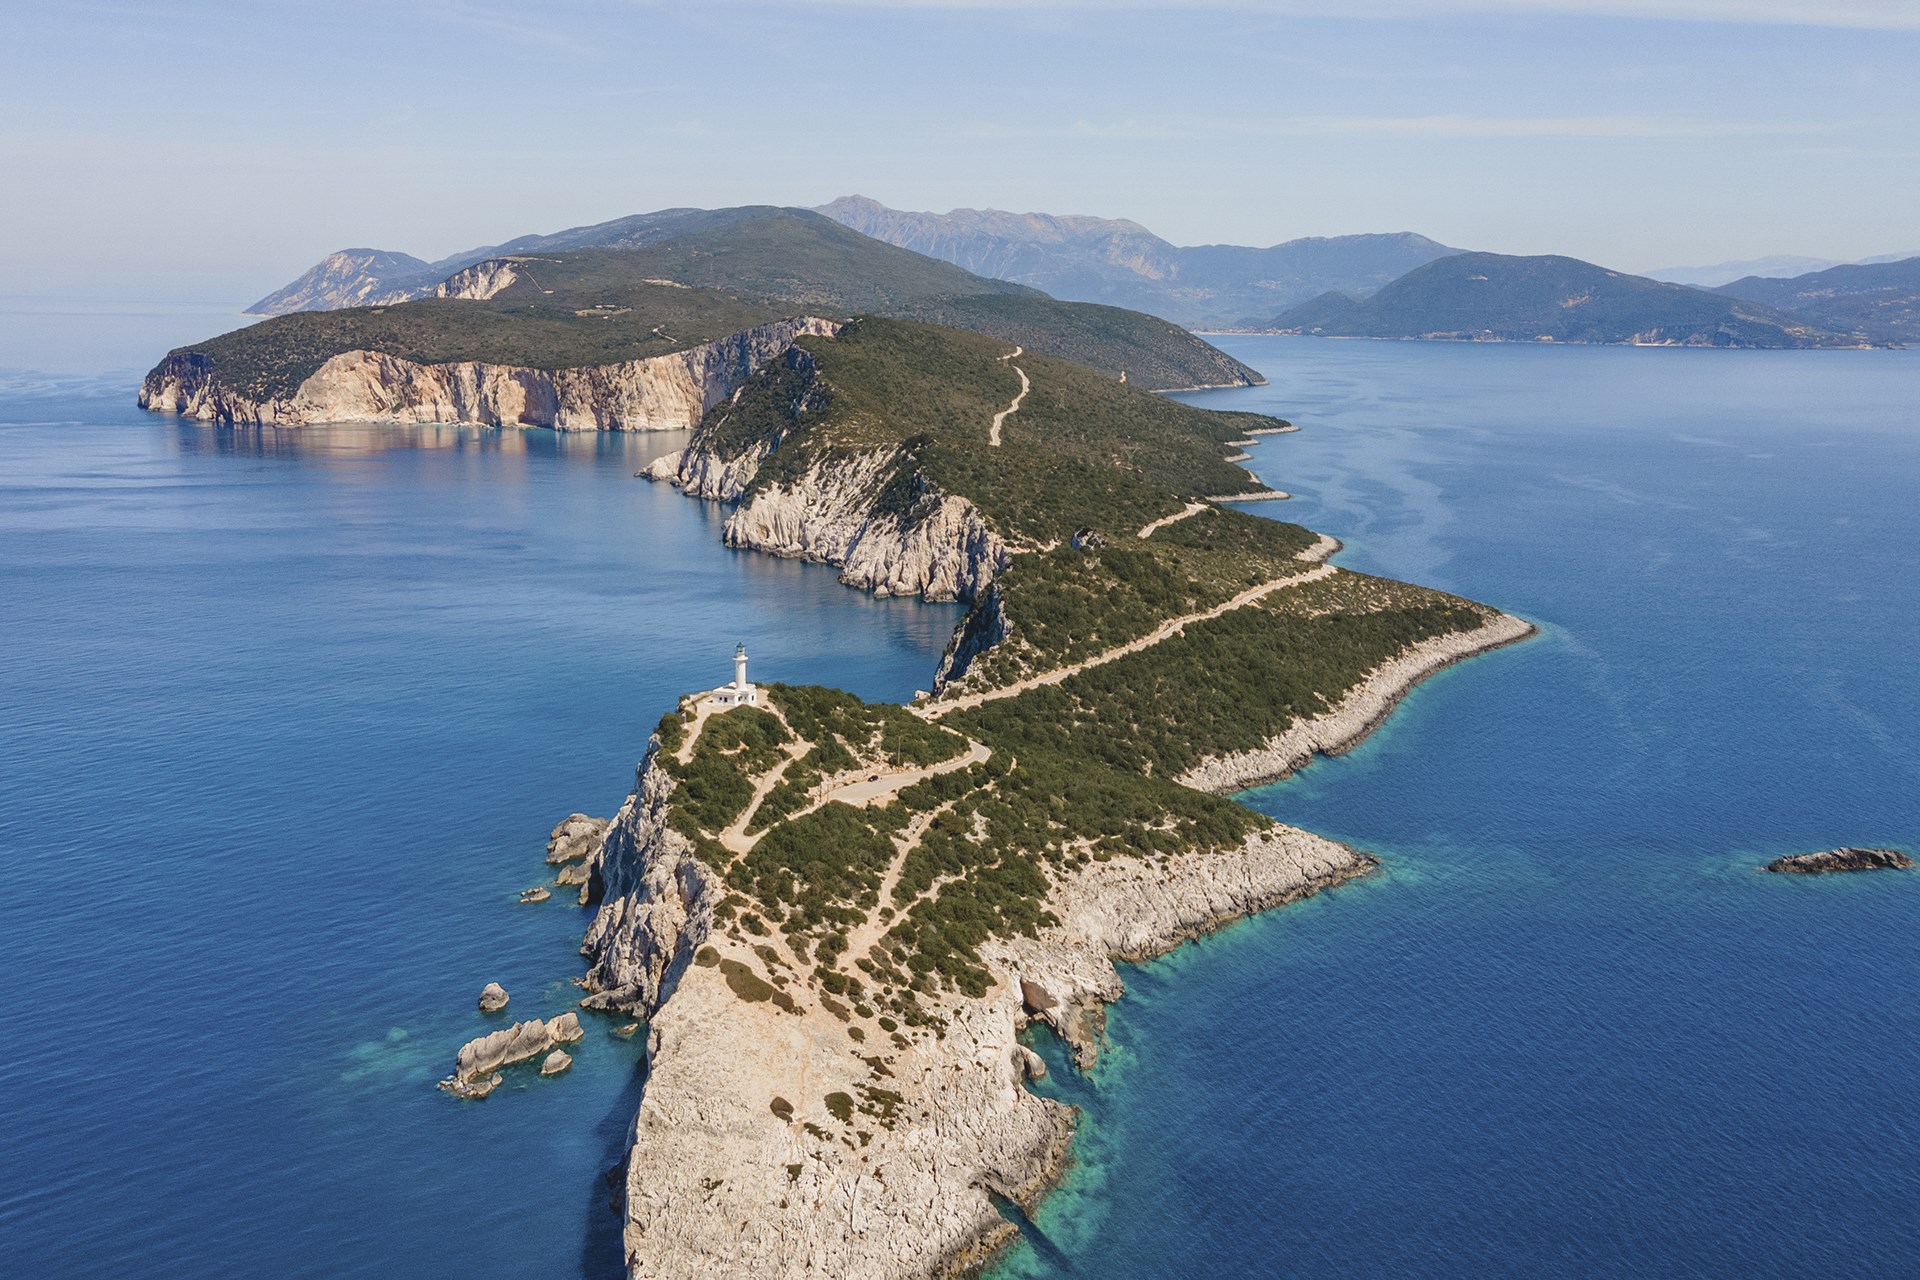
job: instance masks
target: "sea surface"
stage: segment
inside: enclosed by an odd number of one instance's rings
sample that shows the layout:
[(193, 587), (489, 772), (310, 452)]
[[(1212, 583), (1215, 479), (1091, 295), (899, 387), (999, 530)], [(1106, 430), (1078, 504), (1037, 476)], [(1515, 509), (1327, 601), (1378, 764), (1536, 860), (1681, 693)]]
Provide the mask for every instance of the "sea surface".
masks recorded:
[[(1910, 645), (1920, 614), (1920, 352), (1747, 353), (1456, 346), (1239, 338), (1222, 341), (1272, 384), (1188, 400), (1284, 414), (1304, 430), (1255, 445), (1253, 467), (1295, 500), (1249, 508), (1343, 537), (1342, 565), (1443, 586), (1533, 619), (1542, 636), (1432, 679), (1362, 748), (1246, 798), (1264, 811), (1376, 852), (1381, 874), (1131, 969), (1098, 1070), (1077, 1079), (1057, 1057), (1051, 1090), (1086, 1109), (1075, 1169), (1001, 1276), (1911, 1275), (1920, 1270), (1920, 872), (1809, 880), (1758, 875), (1767, 857), (1857, 842), (1920, 850), (1920, 683)], [(472, 1004), (489, 979), (514, 993), (509, 1018), (569, 1008), (584, 913), (563, 899), (521, 907), (515, 892), (542, 879), (545, 832), (571, 810), (610, 815), (658, 718), (681, 692), (719, 682), (745, 640), (758, 678), (829, 682), (894, 699), (925, 685), (958, 611), (851, 592), (828, 570), (722, 549), (718, 511), (631, 476), (678, 439), (437, 428), (222, 431), (138, 412), (129, 375), (0, 376), (0, 1062), (0, 1271), (25, 1276), (609, 1276), (620, 1268), (605, 1179), (639, 1095), (642, 1048), (591, 1023), (573, 1072), (461, 1104), (433, 1090), (459, 1043), (493, 1025)]]
[[(619, 1229), (605, 1180), (637, 1105), (644, 1036), (619, 1040), (592, 1018), (570, 1074), (544, 1081), (519, 1072), (486, 1102), (459, 1102), (435, 1090), (461, 1042), (513, 1020), (570, 1009), (587, 913), (563, 897), (523, 907), (516, 892), (545, 879), (546, 832), (574, 809), (609, 817), (627, 794), (651, 729), (682, 693), (730, 680), (735, 643), (747, 643), (755, 679), (837, 684), (871, 698), (903, 699), (928, 682), (960, 610), (854, 592), (832, 570), (723, 549), (718, 511), (632, 474), (683, 438), (435, 428), (216, 429), (139, 412), (128, 377), (53, 378), (0, 375), (0, 1100), (0, 1274), (12, 1277), (595, 1277), (620, 1274)], [(512, 993), (506, 1013), (484, 1018), (474, 1000), (489, 980)]]
[(1057, 1070), (1055, 1091), (1086, 1108), (1074, 1174), (1038, 1215), (1038, 1236), (998, 1273), (1011, 1277), (1916, 1276), (1920, 1258), (1920, 872), (1809, 879), (1758, 874), (1769, 858), (1854, 843), (1920, 851), (1920, 352), (1747, 352), (1444, 345), (1234, 337), (1221, 345), (1267, 374), (1269, 387), (1183, 398), (1288, 416), (1304, 429), (1254, 446), (1252, 468), (1295, 500), (1252, 508), (1342, 537), (1341, 565), (1452, 589), (1536, 621), (1540, 637), (1441, 673), (1358, 750), (1243, 797), (1263, 812), (1375, 852), (1384, 866), (1374, 879), (1242, 924), (1126, 975), (1106, 1057), (1088, 1081)]

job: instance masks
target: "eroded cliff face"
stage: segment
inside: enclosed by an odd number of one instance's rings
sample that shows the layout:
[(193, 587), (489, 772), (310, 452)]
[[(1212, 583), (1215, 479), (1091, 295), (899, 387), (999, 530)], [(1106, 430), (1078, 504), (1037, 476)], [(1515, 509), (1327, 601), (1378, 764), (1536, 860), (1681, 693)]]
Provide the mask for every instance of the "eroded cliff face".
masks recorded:
[(141, 407), (225, 424), (291, 426), (344, 421), (378, 421), (544, 427), (569, 431), (600, 430), (635, 431), (688, 429), (745, 383), (759, 368), (786, 352), (800, 335), (829, 336), (839, 331), (837, 322), (806, 316), (762, 325), (672, 354), (614, 364), (550, 370), (472, 362), (425, 365), (375, 351), (348, 351), (330, 358), (290, 396), (257, 399), (228, 386), (209, 359), (189, 350), (171, 354), (145, 378), (139, 397)]
[(583, 902), (601, 903), (581, 948), (591, 962), (585, 981), (594, 994), (582, 1003), (591, 1008), (627, 1010), (649, 1018), (660, 1008), (712, 928), (712, 908), (724, 890), (716, 871), (696, 857), (691, 842), (667, 824), (667, 807), (676, 782), (654, 762), (660, 745), (656, 735), (637, 773), (636, 787), (607, 829), (597, 849), (588, 857)]
[(538, 259), (508, 258), (491, 258), (461, 269), (435, 287), (433, 293), (434, 297), (471, 300), (487, 300), (502, 292), (520, 277), (516, 263)]
[(975, 600), (1008, 565), (1009, 552), (1004, 542), (969, 501), (939, 491), (916, 475), (910, 483), (912, 496), (902, 510), (892, 510), (881, 498), (905, 461), (889, 449), (864, 454), (817, 457), (792, 483), (774, 483), (752, 492), (727, 521), (723, 534), (727, 545), (840, 566), (843, 582), (884, 595), (918, 595), (930, 600)]
[(718, 876), (665, 821), (674, 784), (653, 764), (657, 743), (593, 862), (602, 905), (586, 940), (588, 1005), (649, 1018), (648, 1075), (621, 1181), (626, 1263), (634, 1277), (693, 1275), (748, 1279), (813, 1276), (876, 1280), (956, 1274), (981, 1263), (1015, 1231), (994, 1206), (995, 1195), (1032, 1207), (1063, 1169), (1075, 1112), (1025, 1087), (1046, 1068), (1018, 1036), (1036, 1017), (1050, 1023), (1090, 1063), (1099, 1045), (1105, 1007), (1123, 991), (1113, 960), (1155, 954), (1231, 919), (1364, 874), (1372, 862), (1342, 845), (1285, 827), (1266, 828), (1238, 849), (1174, 857), (1153, 865), (1128, 858), (1090, 864), (1056, 881), (1046, 904), (1059, 922), (1034, 937), (989, 944), (981, 952), (995, 980), (984, 996), (930, 996), (931, 1024), (892, 1032), (836, 1002), (759, 938), (714, 917)]
[(711, 500), (745, 499), (724, 525), (723, 540), (730, 546), (834, 565), (842, 570), (843, 582), (883, 595), (918, 595), (930, 600), (978, 601), (1009, 562), (1009, 548), (972, 503), (941, 491), (917, 475), (900, 475), (912, 462), (895, 449), (821, 452), (810, 459), (799, 476), (754, 487), (762, 467), (781, 442), (759, 441), (733, 457), (723, 456), (698, 437), (688, 448), (656, 460), (646, 475), (676, 484), (689, 494)]

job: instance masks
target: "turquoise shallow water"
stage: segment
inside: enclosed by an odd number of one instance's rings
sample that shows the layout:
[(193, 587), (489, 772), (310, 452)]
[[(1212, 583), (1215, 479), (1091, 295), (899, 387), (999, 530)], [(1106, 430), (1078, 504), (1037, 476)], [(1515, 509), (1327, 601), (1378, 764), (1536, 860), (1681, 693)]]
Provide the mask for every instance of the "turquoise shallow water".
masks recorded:
[[(1006, 1275), (1911, 1275), (1920, 1252), (1920, 1102), (1915, 1101), (1920, 874), (1793, 882), (1752, 872), (1769, 855), (1863, 841), (1920, 849), (1920, 688), (1907, 647), (1919, 610), (1920, 353), (1732, 353), (1466, 347), (1228, 339), (1273, 385), (1195, 400), (1286, 413), (1307, 429), (1254, 447), (1256, 469), (1300, 496), (1266, 510), (1347, 538), (1342, 564), (1426, 580), (1526, 614), (1544, 635), (1432, 680), (1363, 749), (1249, 797), (1265, 810), (1380, 853), (1380, 877), (1240, 926), (1129, 975), (1100, 1071), (1052, 1086), (1087, 1108), (1078, 1168)], [(638, 1095), (638, 1049), (593, 1031), (572, 1074), (460, 1105), (432, 1091), (458, 1043), (486, 1025), (471, 1004), (485, 980), (505, 982), (520, 1016), (567, 1007), (582, 913), (561, 903), (518, 907), (557, 817), (617, 805), (648, 729), (678, 692), (720, 679), (736, 639), (753, 649), (757, 673), (902, 698), (927, 679), (956, 611), (848, 592), (826, 571), (721, 549), (716, 512), (630, 477), (667, 440), (432, 429), (225, 433), (139, 414), (125, 378), (0, 382), (0, 968), (9, 1036), (0, 1064), (0, 1237), (10, 1275), (606, 1275), (618, 1266), (603, 1180)]]
[(1447, 346), (1244, 338), (1224, 343), (1270, 376), (1269, 388), (1189, 397), (1197, 403), (1283, 412), (1306, 430), (1258, 444), (1252, 467), (1297, 498), (1268, 509), (1348, 540), (1340, 563), (1455, 589), (1538, 621), (1542, 637), (1440, 674), (1359, 750), (1245, 797), (1263, 811), (1379, 853), (1376, 879), (1242, 925), (1129, 974), (1095, 1077), (1055, 1086), (1087, 1109), (1077, 1170), (1000, 1276), (1911, 1275), (1920, 1270), (1920, 1010), (1920, 873), (1805, 880), (1755, 874), (1768, 857), (1857, 842), (1920, 850), (1920, 682), (1910, 645), (1920, 614), (1920, 353), (1750, 353)]

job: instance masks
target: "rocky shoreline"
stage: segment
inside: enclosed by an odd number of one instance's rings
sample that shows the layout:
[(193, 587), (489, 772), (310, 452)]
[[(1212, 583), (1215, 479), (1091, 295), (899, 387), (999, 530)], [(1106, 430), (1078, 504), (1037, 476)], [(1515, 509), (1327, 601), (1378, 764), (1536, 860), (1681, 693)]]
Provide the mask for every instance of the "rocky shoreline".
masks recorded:
[[(1032, 1210), (1065, 1171), (1074, 1113), (1024, 1087), (1043, 1067), (1019, 1039), (1028, 1024), (1044, 1021), (1087, 1067), (1097, 1056), (1107, 1006), (1124, 992), (1114, 962), (1151, 958), (1234, 920), (1365, 875), (1374, 860), (1328, 839), (1274, 824), (1235, 849), (1182, 855), (1157, 865), (1129, 859), (1092, 863), (1059, 880), (1047, 902), (1059, 922), (1034, 937), (992, 942), (981, 951), (996, 980), (979, 999), (950, 992), (936, 1003), (936, 1027), (887, 1031), (774, 963), (758, 939), (713, 917), (721, 878), (665, 820), (675, 783), (648, 753), (634, 793), (608, 830), (592, 871), (605, 896), (586, 943), (588, 1007), (649, 1018), (649, 1073), (624, 1172), (624, 1240), (632, 1275), (829, 1275), (884, 1280), (959, 1274), (979, 1268), (1017, 1234), (994, 1205), (996, 1195)], [(738, 976), (750, 969), (771, 979), (754, 986)]]
[(725, 545), (839, 567), (842, 581), (881, 596), (920, 596), (926, 600), (976, 602), (1010, 563), (1010, 549), (971, 502), (921, 483), (905, 510), (883, 510), (880, 498), (903, 461), (896, 450), (881, 448), (850, 456), (815, 459), (793, 479), (748, 494), (761, 466), (777, 445), (762, 444), (729, 459), (714, 452), (704, 432), (686, 447), (655, 460), (641, 476), (674, 484), (689, 496), (722, 502), (747, 498), (727, 519), (722, 533)]
[(287, 396), (252, 396), (226, 383), (213, 361), (191, 350), (172, 353), (145, 377), (137, 400), (142, 408), (228, 425), (286, 427), (352, 421), (550, 428), (561, 431), (681, 431), (697, 426), (706, 411), (735, 393), (758, 369), (789, 351), (798, 336), (833, 336), (840, 324), (811, 316), (762, 325), (662, 356), (598, 366), (545, 369), (467, 361), (427, 365), (381, 352), (354, 350), (332, 356)]
[(1421, 681), (1458, 662), (1525, 639), (1538, 632), (1531, 622), (1499, 613), (1475, 631), (1448, 634), (1424, 641), (1376, 669), (1332, 710), (1292, 726), (1257, 749), (1207, 760), (1179, 776), (1181, 784), (1218, 794), (1226, 794), (1281, 780), (1309, 762), (1315, 754), (1338, 755), (1352, 749), (1383, 723), (1404, 696)]

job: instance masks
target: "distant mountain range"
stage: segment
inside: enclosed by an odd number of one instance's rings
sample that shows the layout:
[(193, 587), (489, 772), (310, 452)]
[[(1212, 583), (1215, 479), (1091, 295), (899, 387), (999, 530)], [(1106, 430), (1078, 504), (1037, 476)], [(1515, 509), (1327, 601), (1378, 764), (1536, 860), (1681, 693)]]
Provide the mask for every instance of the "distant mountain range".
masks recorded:
[(1664, 268), (1644, 273), (1649, 279), (1701, 288), (1712, 288), (1749, 276), (1786, 277), (1824, 269), (1838, 264), (1835, 260), (1793, 255), (1772, 255), (1755, 259), (1731, 261), (1701, 266)]
[(1191, 327), (1244, 327), (1293, 304), (1332, 290), (1364, 296), (1417, 266), (1459, 251), (1410, 232), (1298, 239), (1265, 248), (1228, 245), (1177, 247), (1134, 222), (1088, 216), (959, 209), (944, 214), (897, 211), (864, 196), (847, 196), (819, 207), (817, 211), (874, 238), (954, 263), (976, 273), (1027, 284), (1064, 299), (1106, 303), (1150, 312)]
[[(1748, 277), (1787, 278), (1825, 270), (1843, 264), (1837, 260), (1793, 255), (1774, 255), (1755, 259), (1731, 261), (1703, 266), (1664, 268), (1644, 273), (1650, 279), (1704, 288), (1717, 288)], [(1918, 256), (1920, 252), (1905, 252), (1854, 260), (1859, 264), (1878, 264), (1895, 262)]]
[[(1128, 220), (963, 209), (944, 214), (898, 212), (864, 197), (850, 195), (816, 210), (864, 235), (959, 266), (975, 275), (1027, 285), (1063, 300), (1102, 303), (1155, 314), (1189, 327), (1247, 327), (1295, 303), (1331, 290), (1364, 295), (1425, 262), (1458, 251), (1411, 232), (1301, 239), (1266, 248), (1225, 245), (1177, 247)], [(391, 304), (425, 296), (452, 273), (481, 261), (506, 255), (591, 249), (636, 249), (682, 233), (703, 210), (669, 209), (468, 250), (431, 262), (403, 253), (367, 248), (340, 250), (247, 309), (250, 314), (273, 315), (350, 306)]]
[[(1666, 272), (1718, 283), (1715, 289), (1622, 273), (1567, 257), (1468, 253), (1409, 232), (1302, 239), (1263, 248), (1225, 245), (1178, 247), (1129, 220), (965, 209), (940, 214), (894, 210), (864, 196), (847, 196), (812, 211), (864, 238), (958, 267), (954, 295), (1005, 292), (1126, 308), (1127, 345), (1136, 353), (1165, 343), (1139, 327), (1143, 312), (1188, 326), (1337, 336), (1758, 347), (1856, 346), (1920, 341), (1920, 257), (1835, 266), (1821, 259), (1778, 257)], [(338, 251), (248, 309), (264, 315), (393, 304), (429, 296), (454, 273), (488, 260), (533, 254), (642, 250), (767, 213), (759, 206), (748, 210), (669, 209), (478, 248), (431, 261), (370, 247)], [(912, 301), (875, 296), (862, 305), (876, 314), (921, 314), (925, 290)], [(1149, 362), (1161, 386), (1191, 359), (1168, 349)], [(1784, 278), (1778, 274), (1807, 264), (1821, 269)], [(956, 311), (942, 322), (975, 327)]]
[(1413, 270), (1364, 300), (1330, 293), (1279, 315), (1269, 327), (1277, 331), (1327, 336), (1482, 341), (1587, 343), (1777, 348), (1864, 345), (1856, 334), (1831, 330), (1745, 299), (1625, 274), (1567, 257), (1463, 253), (1443, 258)]
[(1876, 343), (1920, 343), (1920, 255), (1897, 261), (1841, 265), (1784, 280), (1751, 275), (1715, 290), (1720, 294), (1772, 307), (1828, 329), (1857, 333)]

